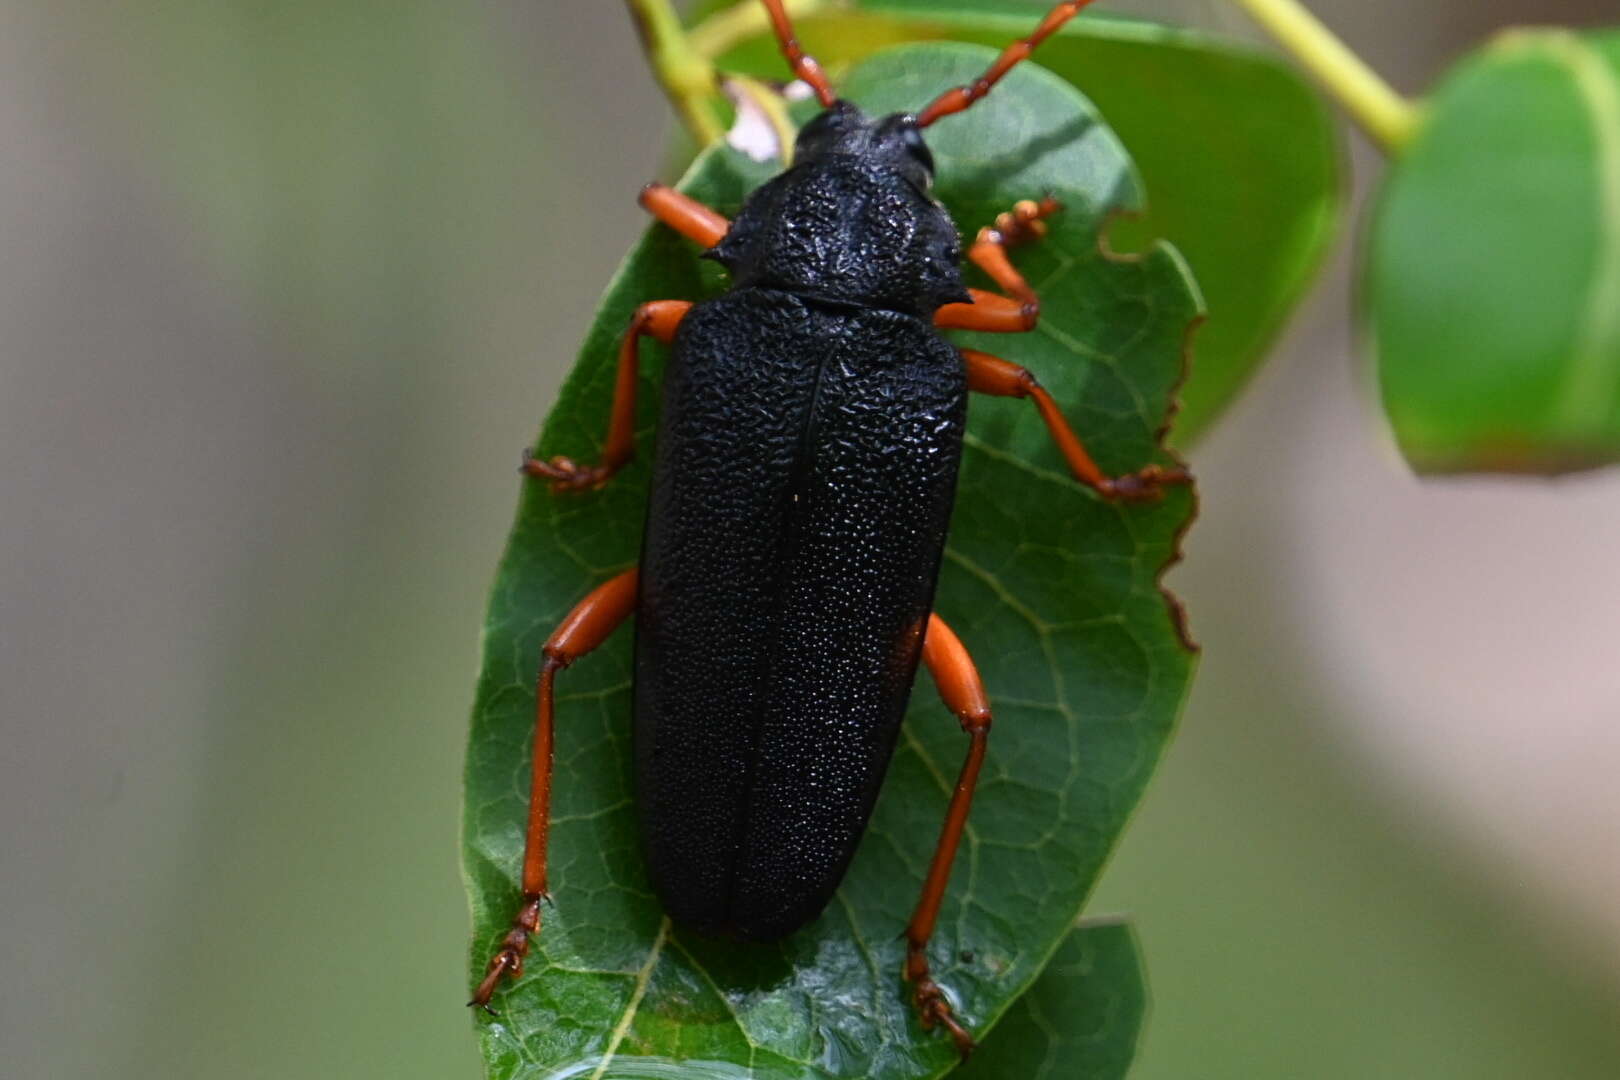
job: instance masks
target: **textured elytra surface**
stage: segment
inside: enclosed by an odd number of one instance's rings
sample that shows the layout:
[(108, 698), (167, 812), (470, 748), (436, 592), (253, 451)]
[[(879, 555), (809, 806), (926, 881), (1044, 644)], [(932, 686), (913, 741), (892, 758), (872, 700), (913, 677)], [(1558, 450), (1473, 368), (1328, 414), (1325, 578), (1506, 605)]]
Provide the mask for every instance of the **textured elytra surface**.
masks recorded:
[(748, 940), (774, 940), (820, 912), (840, 880), (883, 778), (917, 664), (954, 492), (966, 404), (965, 377), (957, 351), (920, 319), (891, 311), (824, 309), (777, 290), (744, 288), (695, 308), (683, 325), (665, 375), (637, 613), (634, 742), (644, 844), (651, 881), (668, 914), (694, 930)]
[[(707, 941), (666, 924), (639, 859), (629, 761), (631, 634), (628, 630), (560, 677), (552, 869), (554, 898), (523, 979), (496, 996), (502, 1019), (479, 1021), (490, 1076), (937, 1077), (956, 1063), (949, 1042), (918, 1029), (899, 977), (904, 945), (897, 938), (913, 906), (966, 740), (926, 685), (916, 691), (871, 825), (839, 893), (818, 920), (775, 946), (740, 946)], [(1187, 687), (1192, 665), (1157, 583), (1192, 512), (1191, 492), (1177, 489), (1158, 505), (1112, 507), (1073, 483), (1027, 402), (975, 400), (936, 606), (975, 654), (997, 710), (984, 782), (929, 956), (968, 1024), (982, 1033), (1033, 980), (1062, 941), (1153, 768)], [(942, 198), (967, 233), (1022, 197), (1054, 192), (1068, 205), (1046, 242), (1017, 256), (1047, 303), (1037, 334), (963, 338), (1035, 369), (1107, 470), (1125, 472), (1153, 461), (1198, 301), (1179, 258), (1162, 247), (1135, 261), (1107, 258), (1096, 242), (1105, 218), (1140, 201), (1125, 153), (1082, 97), (1045, 72), (1024, 67), (979, 106), (930, 130)], [(468, 761), (464, 852), (475, 925), (470, 964), (478, 972), (512, 916), (521, 849), (535, 665), (546, 633), (588, 589), (637, 559), (648, 477), (645, 454), (601, 493), (561, 499), (529, 484), (494, 588)], [(725, 282), (678, 237), (654, 228), (613, 283), (580, 360), (542, 434), (540, 451), (588, 458), (598, 451), (611, 393), (614, 342), (638, 301), (714, 295)], [(844, 90), (872, 113), (911, 107), (983, 70), (987, 50), (938, 46), (883, 55), (855, 72)], [(683, 187), (729, 214), (768, 171), (722, 151), (699, 160)], [(651, 446), (660, 364), (646, 364), (640, 446)]]

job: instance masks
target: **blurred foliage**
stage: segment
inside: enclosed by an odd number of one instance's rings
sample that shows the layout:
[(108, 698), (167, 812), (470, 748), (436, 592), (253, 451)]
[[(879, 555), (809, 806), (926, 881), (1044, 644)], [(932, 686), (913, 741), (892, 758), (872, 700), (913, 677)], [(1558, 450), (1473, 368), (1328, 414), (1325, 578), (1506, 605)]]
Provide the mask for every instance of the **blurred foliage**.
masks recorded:
[[(307, 377), (342, 381), (388, 377), (398, 354), (431, 348), (422, 331), (469, 297), (445, 294), (447, 260), (478, 264), (511, 241), (511, 225), (477, 208), (507, 204), (518, 172), (535, 173), (534, 143), (510, 136), (532, 122), (528, 111), (487, 63), (486, 27), (443, 5), (414, 0), (348, 0), (342, 3), (163, 0), (97, 22), (95, 31), (123, 44), (106, 56), (131, 106), (160, 121), (127, 127), (198, 220), (202, 254), (252, 289), (271, 311), (298, 324), (300, 346), (292, 351)], [(505, 170), (468, 167), (498, 150), (509, 160)], [(402, 297), (425, 316), (401, 321), (395, 313)]]
[[(1290, 594), (1299, 581), (1295, 501), (1249, 484), (1253, 448), (1290, 444), (1309, 424), (1287, 409), (1263, 410), (1251, 441), (1228, 446), (1205, 470), (1219, 473), (1224, 498), (1206, 500), (1188, 589), (1206, 651), (1186, 721), (1089, 908), (1093, 912), (1129, 912), (1149, 962), (1151, 1010), (1132, 1080), (1529, 1080), (1612, 1080), (1620, 1071), (1620, 990), (1607, 937), (1549, 898), (1552, 885), (1502, 856), (1433, 786), (1392, 781), (1349, 733), (1365, 730), (1364, 705), (1344, 695), (1345, 681), (1362, 676), (1301, 625), (1321, 611), (1255, 598)], [(1302, 363), (1264, 392), (1268, 406), (1291, 403), (1316, 374)], [(1432, 661), (1414, 657), (1412, 675), (1420, 678)]]
[[(1036, 412), (1024, 400), (976, 400), (937, 607), (973, 651), (999, 714), (994, 749), (930, 953), (966, 1024), (981, 1033), (1034, 978), (1071, 926), (1153, 768), (1187, 688), (1193, 662), (1157, 584), (1191, 516), (1192, 492), (1175, 487), (1157, 504), (1109, 505), (1071, 479)], [(819, 920), (776, 947), (719, 946), (670, 928), (648, 890), (638, 852), (625, 735), (629, 719), (630, 634), (621, 634), (559, 681), (558, 779), (551, 858), (554, 897), (522, 979), (496, 996), (503, 1019), (481, 1022), (490, 1074), (503, 1080), (602, 1060), (727, 1062), (774, 1076), (935, 1077), (957, 1063), (950, 1040), (920, 1031), (901, 981), (904, 944), (897, 936), (914, 906), (964, 741), (925, 684), (919, 687), (873, 823), (836, 901)], [(1079, 427), (1102, 468), (1117, 474), (1168, 458), (1156, 450), (1198, 304), (1183, 262), (1163, 244), (1126, 260), (1101, 250), (1097, 233), (1112, 213), (1137, 205), (1140, 185), (1121, 146), (1083, 97), (1050, 73), (1026, 65), (974, 111), (979, 125), (947, 124), (930, 133), (939, 176), (936, 193), (959, 219), (988, 220), (1031, 190), (1055, 192), (1066, 204), (1045, 240), (1018, 255), (1047, 302), (1039, 333), (962, 338), (1031, 365)], [(543, 638), (589, 587), (635, 561), (649, 468), (645, 456), (598, 494), (559, 496), (529, 484), (494, 591), (468, 760), (465, 862), (477, 925), (471, 961), (478, 975), (515, 913), (533, 712), (532, 680)], [(540, 441), (539, 454), (594, 458), (610, 406), (618, 340), (636, 304), (655, 297), (700, 298), (724, 286), (720, 273), (667, 228), (653, 228), (615, 281)], [(884, 53), (849, 74), (844, 90), (870, 111), (885, 113), (979, 74), (995, 54), (974, 46), (944, 43)], [(722, 148), (699, 159), (684, 188), (727, 214), (772, 170)], [(1117, 1062), (1135, 1028), (1125, 1024), (1093, 1050)], [(640, 396), (643, 448), (655, 422), (657, 393)]]
[[(1146, 185), (1146, 213), (1111, 228), (1112, 242), (1125, 249), (1141, 248), (1152, 237), (1169, 238), (1189, 261), (1206, 299), (1210, 321), (1201, 327), (1172, 442), (1188, 446), (1209, 427), (1246, 384), (1312, 280), (1339, 230), (1343, 182), (1335, 130), (1326, 106), (1291, 65), (1247, 47), (1201, 33), (1137, 21), (1085, 15), (1041, 46), (1034, 62), (1071, 82), (1089, 97), (1129, 149)], [(837, 77), (849, 63), (897, 41), (943, 39), (1001, 47), (1031, 30), (1033, 11), (1013, 12), (989, 0), (866, 1), (802, 18), (797, 25), (802, 42)], [(719, 67), (780, 80), (785, 69), (773, 40), (761, 35), (721, 55)], [(960, 221), (968, 231), (985, 222)]]
[(1434, 93), (1418, 136), (1392, 164), (1375, 222), (1366, 273), (1367, 319), (1376, 348), (1383, 401), (1404, 455), (1425, 471), (1493, 470), (1555, 472), (1620, 461), (1620, 33), (1511, 31), (1459, 64)]

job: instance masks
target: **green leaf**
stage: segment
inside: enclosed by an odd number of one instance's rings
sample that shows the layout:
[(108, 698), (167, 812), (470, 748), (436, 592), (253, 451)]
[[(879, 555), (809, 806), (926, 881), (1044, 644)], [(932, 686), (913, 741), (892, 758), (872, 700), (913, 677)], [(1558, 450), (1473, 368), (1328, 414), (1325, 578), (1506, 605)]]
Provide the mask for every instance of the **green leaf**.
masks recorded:
[[(1152, 237), (1168, 237), (1189, 261), (1206, 298), (1211, 321), (1199, 333), (1197, 353), (1182, 399), (1174, 442), (1188, 446), (1244, 388), (1317, 271), (1339, 231), (1343, 181), (1335, 123), (1321, 97), (1290, 65), (1246, 46), (1207, 35), (1148, 23), (1086, 15), (1040, 47), (1036, 60), (1090, 96), (1134, 158), (1151, 197), (1146, 215), (1110, 230), (1117, 246), (1139, 247)], [(844, 65), (896, 41), (940, 38), (1000, 47), (1030, 32), (1046, 4), (1015, 13), (985, 0), (948, 5), (941, 0), (863, 0), (859, 10), (842, 10), (799, 20), (800, 37), (837, 75)], [(772, 40), (760, 37), (723, 55), (721, 67), (780, 78), (785, 68)]]
[(1067, 936), (1032, 988), (1014, 1002), (987, 1042), (953, 1076), (968, 1080), (1118, 1080), (1128, 1075), (1146, 1011), (1147, 998), (1135, 936), (1125, 923), (1099, 923), (1078, 927)]
[(1383, 400), (1403, 454), (1422, 471), (1494, 470), (1556, 472), (1620, 461), (1620, 34), (1522, 30), (1504, 36), (1458, 65), (1433, 94), (1422, 129), (1390, 171), (1373, 230), (1365, 289)]
[[(1027, 401), (976, 399), (937, 606), (977, 657), (998, 716), (985, 774), (930, 955), (966, 1022), (981, 1035), (1035, 977), (1069, 930), (1159, 756), (1189, 684), (1193, 659), (1158, 583), (1192, 514), (1192, 492), (1178, 487), (1157, 505), (1111, 506), (1073, 482)], [(478, 1022), (492, 1078), (579, 1075), (937, 1077), (956, 1061), (950, 1041), (919, 1029), (900, 978), (903, 927), (915, 902), (966, 741), (923, 679), (868, 835), (837, 898), (817, 922), (775, 947), (708, 943), (665, 925), (639, 865), (628, 756), (631, 633), (625, 631), (560, 677), (551, 876), (554, 897), (523, 978), (496, 997), (503, 1019)], [(1067, 204), (1046, 241), (1016, 256), (1046, 299), (1039, 333), (972, 337), (974, 344), (1030, 366), (1051, 389), (1106, 470), (1118, 472), (1169, 459), (1157, 446), (1199, 303), (1183, 262), (1165, 245), (1128, 259), (1100, 251), (1096, 232), (1109, 215), (1139, 202), (1139, 183), (1120, 145), (1083, 98), (1051, 74), (1027, 65), (972, 113), (930, 130), (943, 200), (963, 223), (982, 223), (1028, 194), (1055, 191)], [(514, 915), (526, 796), (533, 681), (543, 639), (586, 591), (637, 558), (660, 365), (646, 363), (638, 460), (598, 494), (560, 498), (528, 483), (493, 592), (468, 758), (464, 850), (475, 927), (470, 962), (478, 974)], [(615, 344), (637, 302), (713, 295), (725, 282), (687, 243), (660, 226), (649, 231), (617, 276), (540, 439), (540, 452), (591, 459), (599, 452), (612, 390)], [(880, 55), (849, 76), (847, 94), (876, 112), (907, 105), (982, 68), (990, 54), (968, 45), (933, 45)], [(729, 214), (770, 170), (721, 148), (698, 160), (682, 187)]]

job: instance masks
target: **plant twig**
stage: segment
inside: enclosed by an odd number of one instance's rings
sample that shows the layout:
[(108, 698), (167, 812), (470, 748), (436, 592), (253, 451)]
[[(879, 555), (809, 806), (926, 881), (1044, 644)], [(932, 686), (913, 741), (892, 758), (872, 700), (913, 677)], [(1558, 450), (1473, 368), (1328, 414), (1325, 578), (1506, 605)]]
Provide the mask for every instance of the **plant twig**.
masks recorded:
[(717, 73), (707, 57), (693, 47), (668, 0), (626, 0), (654, 73), (685, 125), (700, 145), (706, 145), (723, 137), (724, 131), (715, 107), (719, 91)]
[(1235, 0), (1283, 46), (1301, 66), (1311, 73), (1365, 131), (1389, 153), (1397, 153), (1413, 135), (1419, 121), (1420, 109), (1395, 91), (1297, 0)]

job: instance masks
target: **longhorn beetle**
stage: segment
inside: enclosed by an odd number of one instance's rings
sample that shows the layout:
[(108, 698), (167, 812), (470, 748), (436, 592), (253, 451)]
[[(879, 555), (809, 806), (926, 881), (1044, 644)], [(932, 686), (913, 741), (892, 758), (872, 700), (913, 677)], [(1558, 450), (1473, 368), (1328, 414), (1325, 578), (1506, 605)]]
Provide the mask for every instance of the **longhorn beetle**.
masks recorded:
[(520, 975), (546, 892), (555, 676), (636, 614), (633, 741), (636, 790), (648, 876), (669, 917), (701, 934), (751, 942), (776, 941), (819, 915), (838, 887), (866, 826), (893, 751), (919, 660), (970, 740), (919, 901), (907, 927), (905, 973), (923, 1027), (945, 1027), (964, 1057), (975, 1045), (931, 975), (926, 953), (985, 754), (992, 711), (971, 657), (931, 607), (956, 486), (969, 391), (1030, 399), (1076, 478), (1108, 499), (1151, 499), (1187, 473), (1150, 466), (1118, 478), (1100, 472), (1046, 390), (1021, 366), (944, 340), (941, 327), (1014, 333), (1035, 328), (1039, 299), (1007, 257), (1009, 247), (1041, 236), (1055, 200), (1023, 201), (980, 232), (966, 256), (1002, 289), (998, 294), (963, 287), (959, 235), (946, 209), (931, 196), (933, 161), (922, 130), (974, 103), (1090, 0), (1057, 3), (1030, 36), (1009, 46), (976, 83), (945, 91), (918, 114), (871, 118), (836, 96), (818, 63), (799, 46), (781, 0), (763, 0), (786, 60), (823, 107), (797, 134), (796, 164), (751, 193), (734, 222), (669, 187), (649, 184), (639, 201), (660, 221), (699, 244), (732, 274), (732, 290), (705, 303), (655, 299), (638, 307), (624, 336), (603, 459), (595, 465), (525, 456), (524, 471), (564, 495), (599, 489), (632, 457), (640, 337), (673, 344), (663, 383), (661, 418), (640, 564), (593, 590), (546, 640), (540, 667), (521, 906), (470, 1003), (487, 1009), (503, 977)]

